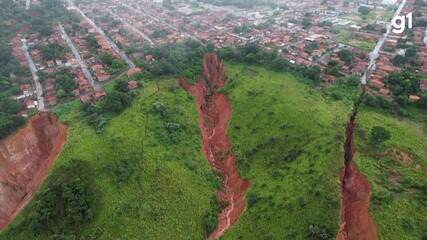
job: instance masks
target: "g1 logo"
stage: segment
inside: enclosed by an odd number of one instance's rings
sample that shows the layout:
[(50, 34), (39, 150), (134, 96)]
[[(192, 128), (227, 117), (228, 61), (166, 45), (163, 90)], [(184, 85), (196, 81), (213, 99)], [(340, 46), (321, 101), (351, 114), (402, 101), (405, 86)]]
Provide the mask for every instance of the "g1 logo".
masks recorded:
[(392, 30), (394, 34), (399, 34), (403, 33), (406, 29), (406, 20), (408, 20), (408, 28), (411, 29), (413, 24), (412, 12), (411, 12), (404, 16), (396, 16), (392, 21), (393, 30)]

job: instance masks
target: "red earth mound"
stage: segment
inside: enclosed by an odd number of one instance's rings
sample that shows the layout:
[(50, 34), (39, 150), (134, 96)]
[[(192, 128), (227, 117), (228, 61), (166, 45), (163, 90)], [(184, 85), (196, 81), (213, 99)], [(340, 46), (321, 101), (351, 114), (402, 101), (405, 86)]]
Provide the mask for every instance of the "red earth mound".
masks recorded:
[(341, 185), (341, 198), (340, 221), (340, 229), (337, 236), (338, 240), (377, 240), (377, 234), (375, 225), (369, 213), (369, 203), (371, 192), (371, 188), (368, 181), (364, 175), (358, 171), (357, 167), (353, 163), (353, 159), (355, 151), (355, 146), (353, 140), (354, 131), (356, 124), (356, 109), (351, 116), (346, 128), (346, 138), (344, 146), (345, 156), (345, 166), (340, 175)]
[(218, 217), (218, 226), (207, 239), (217, 239), (222, 236), (227, 229), (236, 222), (245, 209), (244, 193), (250, 185), (249, 181), (242, 179), (237, 170), (235, 157), (233, 156), (227, 136), (227, 125), (232, 113), (231, 105), (228, 98), (223, 94), (218, 92), (219, 88), (223, 87), (225, 79), (225, 72), (223, 63), (219, 58), (217, 54), (205, 54), (203, 61), (203, 71), (195, 86), (190, 85), (183, 79), (179, 79), (179, 84), (196, 98), (196, 105), (198, 113), (198, 119), (202, 140), (202, 152), (208, 160), (212, 168), (222, 176), (222, 188), (217, 194), (219, 201), (227, 203), (227, 207), (222, 210)]
[(30, 200), (33, 194), (42, 183), (66, 140), (67, 132), (66, 126), (60, 123), (56, 116), (50, 113), (40, 113), (30, 119), (26, 127), (18, 131), (15, 135), (11, 136), (4, 140), (0, 141), (0, 230), (7, 226), (26, 205)]

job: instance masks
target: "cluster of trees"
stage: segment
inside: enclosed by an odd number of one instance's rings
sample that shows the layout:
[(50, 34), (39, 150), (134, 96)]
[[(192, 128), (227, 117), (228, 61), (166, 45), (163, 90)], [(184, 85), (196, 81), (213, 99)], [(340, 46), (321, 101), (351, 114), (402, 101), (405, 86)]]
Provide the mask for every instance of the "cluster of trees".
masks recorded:
[(116, 74), (125, 70), (127, 67), (126, 63), (123, 61), (113, 57), (111, 54), (107, 53), (106, 53), (101, 56), (102, 63), (103, 62), (106, 66), (106, 71), (110, 74)]
[(410, 65), (418, 65), (417, 58), (417, 52), (415, 47), (413, 45), (412, 47), (406, 48), (405, 53), (404, 55), (396, 55), (392, 60), (393, 65), (401, 67), (407, 64)]
[(407, 68), (400, 72), (393, 72), (387, 77), (385, 81), (387, 86), (391, 91), (395, 100), (399, 105), (404, 106), (408, 104), (408, 96), (412, 94), (420, 94), (420, 84), (421, 76), (410, 69)]
[(56, 79), (55, 83), (55, 87), (57, 92), (57, 96), (60, 98), (64, 98), (68, 97), (73, 96), (73, 95), (72, 91), (76, 89), (76, 84), (74, 80), (73, 76), (70, 72), (69, 69), (64, 69), (56, 73), (55, 77)]
[(41, 234), (54, 235), (58, 234), (76, 237), (82, 226), (90, 222), (93, 218), (93, 198), (94, 193), (92, 187), (92, 173), (89, 164), (80, 160), (71, 160), (57, 169), (55, 169), (45, 185), (32, 203), (34, 207), (29, 214), (29, 225), (31, 229), (36, 235)]
[(338, 57), (339, 55), (340, 60), (344, 61), (347, 65), (351, 65), (353, 63), (353, 59), (354, 55), (353, 54), (350, 50), (346, 49), (343, 49), (338, 52)]
[(12, 54), (9, 44), (10, 40), (22, 24), (18, 17), (23, 17), (16, 4), (11, 0), (0, 1), (0, 79), (0, 139), (5, 137), (14, 132), (18, 128), (25, 124), (25, 119), (17, 114), (22, 109), (22, 105), (11, 99), (11, 96), (20, 92), (15, 80), (11, 76), (12, 73), (18, 77), (24, 76), (26, 73), (20, 66), (18, 61)]
[(168, 36), (169, 32), (167, 29), (157, 29), (151, 34), (150, 38), (151, 37), (155, 39), (164, 38)]
[(343, 76), (341, 72), (342, 66), (336, 61), (333, 60), (329, 61), (326, 68), (325, 69), (325, 73), (328, 74), (338, 77), (342, 77)]
[(144, 55), (152, 55), (155, 60), (153, 63), (149, 63), (140, 61), (137, 61), (137, 65), (145, 69), (145, 74), (148, 76), (152, 75), (157, 76), (161, 76), (168, 75), (178, 77), (185, 77), (190, 81), (194, 81), (201, 71), (203, 54), (214, 50), (213, 45), (209, 44), (205, 46), (198, 42), (190, 40), (183, 43), (166, 44), (153, 47), (147, 47), (143, 49)]
[(25, 119), (22, 117), (18, 115), (19, 111), (22, 109), (22, 105), (15, 101), (15, 100), (8, 98), (1, 98), (0, 101), (0, 139), (6, 137), (17, 129), (25, 124)]
[(316, 66), (308, 67), (292, 64), (287, 61), (282, 57), (278, 55), (276, 51), (272, 51), (266, 50), (262, 48), (256, 43), (248, 43), (248, 44), (236, 47), (228, 47), (220, 49), (219, 53), (223, 59), (251, 64), (262, 64), (276, 71), (291, 71), (298, 75), (306, 78), (310, 80), (314, 83), (318, 83), (320, 80), (320, 67)]
[(179, 141), (181, 134), (180, 134), (184, 128), (182, 124), (178, 123), (174, 113), (161, 102), (157, 101), (152, 105), (149, 112), (159, 118), (161, 124), (162, 124), (165, 131), (156, 131), (155, 136), (164, 142), (170, 142), (175, 143)]
[(130, 91), (127, 85), (127, 81), (123, 80), (119, 80), (119, 81), (115, 83), (114, 89), (103, 98), (99, 101), (95, 103), (91, 103), (83, 104), (81, 109), (83, 114), (88, 121), (89, 125), (93, 127), (98, 133), (103, 130), (108, 121), (108, 116), (120, 113), (125, 109), (130, 106), (132, 102), (134, 97), (134, 93)]
[(372, 10), (368, 7), (364, 6), (361, 6), (358, 8), (358, 12), (365, 18), (371, 11)]
[(64, 56), (65, 52), (65, 48), (60, 45), (56, 43), (50, 43), (47, 45), (39, 48), (42, 52), (43, 58), (45, 61), (58, 59), (62, 59)]

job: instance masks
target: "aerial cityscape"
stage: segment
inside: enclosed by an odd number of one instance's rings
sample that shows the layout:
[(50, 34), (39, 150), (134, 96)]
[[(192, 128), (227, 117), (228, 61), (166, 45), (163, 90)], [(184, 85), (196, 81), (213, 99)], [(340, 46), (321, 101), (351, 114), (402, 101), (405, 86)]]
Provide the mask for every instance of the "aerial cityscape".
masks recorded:
[(29, 239), (67, 240), (106, 239), (330, 239), (349, 240), (404, 239), (427, 240), (427, 0), (59, 0), (0, 0), (0, 240)]

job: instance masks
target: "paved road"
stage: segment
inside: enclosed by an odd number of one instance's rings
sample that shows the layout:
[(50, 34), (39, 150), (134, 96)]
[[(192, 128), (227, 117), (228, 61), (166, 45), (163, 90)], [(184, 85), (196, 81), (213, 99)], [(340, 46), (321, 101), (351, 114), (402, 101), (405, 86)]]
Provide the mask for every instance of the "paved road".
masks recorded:
[(113, 50), (128, 64), (129, 68), (135, 68), (135, 64), (130, 60), (126, 54), (126, 53), (119, 49), (117, 45), (106, 35), (104, 31), (100, 28), (88, 17), (84, 14), (82, 10), (75, 5), (72, 1), (73, 0), (68, 0), (66, 1), (70, 4), (69, 5), (68, 9), (72, 10), (76, 10), (95, 30), (105, 39)]
[(71, 50), (81, 68), (84, 75), (89, 82), (93, 88), (93, 89), (97, 91), (101, 89), (98, 84), (94, 80), (92, 75), (83, 59), (81, 57), (78, 50), (75, 46), (63, 27), (61, 23), (59, 23), (59, 27), (62, 34), (62, 38), (64, 39), (68, 46)]
[(375, 69), (376, 65), (376, 61), (379, 56), (379, 52), (384, 44), (385, 41), (389, 35), (392, 29), (392, 22), (395, 17), (399, 16), (402, 10), (405, 5), (407, 0), (402, 0), (392, 19), (390, 23), (388, 23), (386, 29), (386, 33), (383, 34), (378, 41), (373, 51), (369, 54), (370, 60), (369, 64), (363, 75), (361, 79), (361, 83), (363, 84), (367, 84), (367, 82), (373, 70)]
[(150, 45), (154, 45), (154, 43), (148, 36), (132, 25), (126, 21), (126, 20), (115, 14), (112, 11), (108, 11), (110, 15), (111, 15), (116, 19), (118, 20), (123, 24), (130, 30), (138, 35), (142, 38), (146, 40), (146, 41), (150, 43)]
[(426, 28), (424, 39), (424, 43), (427, 48), (427, 25)]
[(33, 61), (29, 52), (27, 43), (26, 39), (21, 39), (22, 43), (22, 48), (29, 67), (32, 74), (33, 82), (34, 84), (37, 97), (37, 106), (39, 111), (45, 111), (44, 99), (43, 94), (43, 89), (38, 77), (37, 72), (38, 71)]

